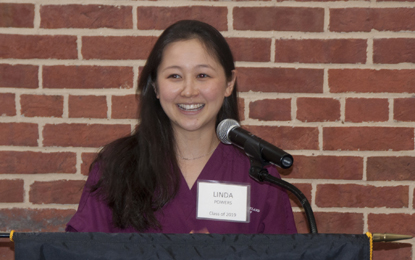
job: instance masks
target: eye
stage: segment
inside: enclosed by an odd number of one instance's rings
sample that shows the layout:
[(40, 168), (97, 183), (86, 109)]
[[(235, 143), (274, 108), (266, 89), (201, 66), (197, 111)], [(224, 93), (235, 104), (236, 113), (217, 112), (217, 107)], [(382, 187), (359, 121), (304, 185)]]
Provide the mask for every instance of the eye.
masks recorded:
[(209, 76), (209, 75), (202, 73), (197, 76), (199, 78), (208, 78)]
[(177, 74), (172, 74), (167, 77), (168, 78), (178, 79), (182, 77), (181, 76)]

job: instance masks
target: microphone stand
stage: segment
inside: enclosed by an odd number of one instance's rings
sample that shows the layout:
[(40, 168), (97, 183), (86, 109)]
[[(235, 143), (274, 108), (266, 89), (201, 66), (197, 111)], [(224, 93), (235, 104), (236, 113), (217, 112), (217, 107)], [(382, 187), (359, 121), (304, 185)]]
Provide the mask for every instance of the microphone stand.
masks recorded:
[[(263, 182), (265, 181), (274, 184), (283, 188), (289, 191), (295, 195), (302, 205), (302, 206), (305, 211), (309, 226), (310, 232), (312, 234), (317, 234), (318, 232), (314, 214), (310, 205), (306, 197), (298, 188), (291, 184), (281, 179), (275, 177), (269, 174), (267, 169), (264, 169), (266, 165), (270, 164), (269, 162), (264, 160), (261, 154), (262, 149), (261, 145), (257, 142), (250, 138), (247, 138), (245, 142), (243, 147), (238, 146), (243, 149), (249, 157), (251, 166), (249, 172), (250, 177), (259, 182)], [(396, 234), (388, 234), (390, 233), (383, 234), (377, 233), (373, 233), (373, 242), (384, 242), (401, 240), (406, 239), (411, 239), (412, 236)], [(285, 165), (278, 165), (282, 167)]]
[(300, 202), (303, 207), (305, 211), (309, 226), (310, 233), (317, 234), (318, 232), (313, 211), (309, 202), (305, 196), (298, 188), (291, 184), (281, 179), (275, 177), (269, 174), (267, 169), (264, 168), (265, 165), (270, 164), (263, 160), (261, 153), (261, 148), (259, 144), (255, 142), (248, 138), (245, 143), (243, 148), (246, 153), (249, 154), (251, 166), (249, 173), (250, 177), (259, 182), (263, 182), (265, 181), (274, 184), (283, 188), (289, 191), (295, 195)]
[(251, 167), (249, 173), (251, 177), (255, 180), (259, 182), (263, 182), (265, 181), (276, 185), (282, 187), (295, 195), (302, 205), (305, 211), (310, 229), (310, 233), (314, 234), (318, 233), (314, 215), (311, 207), (307, 199), (303, 193), (299, 189), (293, 185), (281, 179), (275, 177), (269, 174), (267, 169), (265, 169), (263, 163), (251, 157)]

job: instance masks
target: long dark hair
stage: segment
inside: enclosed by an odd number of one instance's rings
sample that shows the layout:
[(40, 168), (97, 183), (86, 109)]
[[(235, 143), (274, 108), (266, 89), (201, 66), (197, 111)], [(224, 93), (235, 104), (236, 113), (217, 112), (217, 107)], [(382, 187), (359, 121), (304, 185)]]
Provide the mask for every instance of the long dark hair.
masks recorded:
[[(232, 53), (224, 37), (213, 27), (203, 22), (191, 20), (184, 20), (176, 23), (167, 28), (160, 36), (155, 44), (139, 77), (138, 89), (140, 118), (141, 122), (132, 135), (117, 140), (105, 146), (98, 155), (95, 161), (102, 174), (98, 183), (90, 191), (95, 192), (104, 199), (112, 210), (113, 224), (121, 228), (132, 227), (139, 231), (144, 231), (150, 228), (163, 229), (153, 213), (159, 210), (175, 196), (179, 188), (180, 172), (176, 156), (176, 145), (170, 120), (163, 110), (153, 88), (157, 77), (157, 69), (161, 62), (164, 48), (171, 43), (184, 40), (199, 39), (204, 45), (210, 54), (217, 58), (224, 69), (227, 79), (231, 80), (232, 72), (235, 68)], [(237, 89), (236, 82), (232, 94), (225, 98), (216, 120), (216, 125), (225, 118), (232, 118), (239, 121), (237, 101)]]

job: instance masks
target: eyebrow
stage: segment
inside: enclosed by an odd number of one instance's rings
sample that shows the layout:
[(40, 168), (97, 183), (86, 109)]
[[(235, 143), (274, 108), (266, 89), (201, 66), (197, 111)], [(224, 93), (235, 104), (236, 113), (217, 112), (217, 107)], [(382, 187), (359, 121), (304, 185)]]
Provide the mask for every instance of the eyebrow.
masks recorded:
[[(200, 64), (195, 67), (197, 68), (209, 68), (213, 70), (215, 69), (211, 66), (207, 64)], [(173, 66), (169, 66), (163, 69), (163, 71), (167, 70), (168, 69), (180, 69), (183, 67), (176, 65), (171, 65)]]

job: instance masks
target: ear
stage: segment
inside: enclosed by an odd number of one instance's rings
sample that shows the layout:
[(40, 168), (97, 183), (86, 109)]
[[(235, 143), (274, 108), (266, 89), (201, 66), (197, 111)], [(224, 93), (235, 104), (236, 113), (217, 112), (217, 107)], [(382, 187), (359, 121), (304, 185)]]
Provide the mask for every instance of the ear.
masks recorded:
[(156, 95), (157, 99), (159, 99), (159, 96), (156, 83), (154, 82), (151, 84)]
[(231, 95), (235, 85), (237, 75), (237, 71), (236, 70), (232, 70), (232, 75), (231, 80), (228, 81), (227, 84), (225, 91), (225, 97), (229, 97)]

